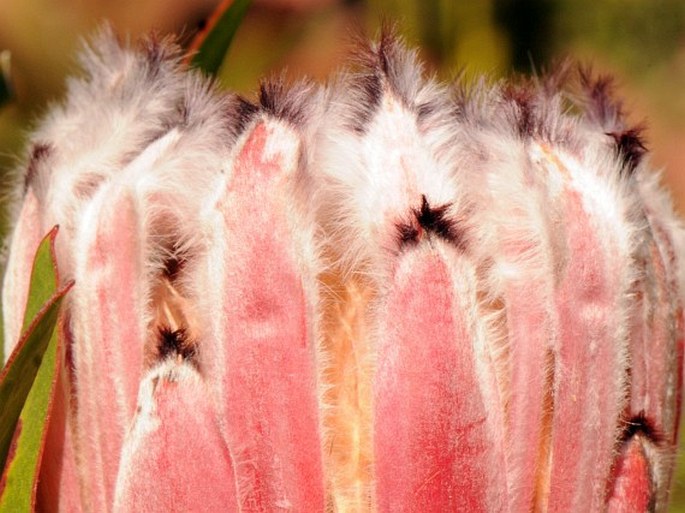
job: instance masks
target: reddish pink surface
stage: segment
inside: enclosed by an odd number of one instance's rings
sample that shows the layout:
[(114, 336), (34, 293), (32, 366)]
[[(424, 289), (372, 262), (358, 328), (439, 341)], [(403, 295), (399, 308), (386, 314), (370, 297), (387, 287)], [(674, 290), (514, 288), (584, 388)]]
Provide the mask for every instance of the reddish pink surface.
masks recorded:
[(140, 277), (139, 263), (138, 229), (135, 212), (129, 198), (124, 195), (109, 199), (99, 218), (91, 221), (100, 224), (95, 238), (87, 250), (87, 264), (84, 277), (77, 274), (73, 300), (78, 301), (80, 306), (71, 312), (74, 325), (74, 348), (76, 372), (78, 449), (81, 456), (82, 475), (87, 489), (86, 497), (92, 498), (92, 504), (85, 506), (94, 511), (108, 511), (111, 506), (121, 447), (124, 436), (134, 412), (142, 360), (143, 337), (139, 330), (139, 313), (136, 302)]
[[(158, 380), (151, 397), (144, 400), (154, 402), (155, 412), (136, 419), (135, 436), (126, 441), (126, 451), (133, 449), (122, 463), (122, 473), (119, 477), (115, 512), (127, 513), (138, 512), (154, 513), (239, 512), (236, 494), (234, 473), (230, 454), (221, 435), (215, 412), (204, 387), (183, 380), (174, 381), (163, 377)], [(144, 425), (154, 424), (155, 428), (148, 431)]]
[[(551, 330), (547, 298), (542, 294), (550, 288), (544, 279), (529, 279), (509, 282), (505, 290), (507, 321), (509, 332), (509, 349), (511, 356), (511, 391), (509, 403), (507, 424), (511, 427), (508, 433), (507, 443), (510, 449), (509, 456), (510, 474), (516, 476), (516, 486), (512, 488), (510, 498), (510, 511), (528, 511), (532, 507), (536, 483), (536, 471), (540, 457), (544, 398), (551, 384), (546, 383), (546, 374), (549, 363), (547, 353), (550, 348), (549, 335)], [(512, 259), (516, 260), (517, 248), (504, 248), (511, 253)], [(527, 248), (518, 248), (523, 251)]]
[(639, 513), (649, 511), (652, 493), (649, 464), (638, 439), (634, 438), (626, 443), (616, 463), (616, 470), (614, 486), (609, 495), (607, 513)]
[(675, 321), (673, 308), (677, 301), (674, 297), (669, 297), (668, 280), (663, 260), (656, 246), (652, 244), (650, 248), (655, 271), (655, 298), (653, 323), (649, 328), (648, 338), (645, 343), (644, 357), (646, 362), (647, 392), (648, 396), (642, 408), (649, 419), (656, 424), (656, 428), (661, 432), (665, 431), (672, 435), (674, 426), (663, 426), (664, 414), (664, 408), (670, 408), (673, 413), (673, 406), (668, 404), (667, 396), (671, 387), (675, 384), (673, 380), (676, 367), (673, 363), (673, 357), (675, 350), (675, 340), (674, 335)]
[(420, 511), (425, 512), (466, 511), (475, 513), (499, 511), (505, 500), (505, 470), (501, 455), (495, 454), (495, 444), (487, 428), (486, 410), (480, 390), (465, 307), (455, 295), (455, 287), (440, 256), (426, 252), (415, 257), (410, 270), (392, 282), (380, 322), (382, 326), (377, 343), (377, 367), (373, 389), (374, 398), (373, 431), (378, 512)]
[(229, 247), (224, 284), (223, 343), (226, 357), (223, 381), (225, 418), (229, 445), (234, 458), (242, 511), (322, 511), (324, 506), (323, 481), (314, 359), (314, 336), (307, 321), (308, 302), (295, 256), (299, 251), (286, 218), (285, 188), (288, 179), (284, 165), (290, 155), (278, 153), (267, 159), (263, 151), (268, 138), (280, 140), (282, 128), (262, 123), (256, 126), (237, 159), (233, 177), (222, 204)]
[(51, 411), (38, 484), (36, 511), (40, 513), (46, 513), (60, 511), (78, 513), (82, 512), (81, 498), (73, 442), (71, 421), (68, 417), (70, 386), (68, 380), (67, 369), (63, 367), (58, 373), (54, 400)]
[[(676, 335), (676, 318), (674, 314), (677, 297), (671, 293), (669, 279), (662, 254), (656, 242), (660, 238), (657, 230), (656, 238), (648, 241), (648, 260), (644, 265), (644, 278), (638, 281), (639, 292), (637, 296), (641, 301), (635, 303), (630, 333), (631, 351), (631, 365), (630, 410), (627, 414), (627, 419), (640, 415), (644, 416), (658, 433), (662, 433), (675, 442), (674, 432), (678, 398), (672, 391), (678, 380), (678, 368), (680, 357), (673, 357), (677, 354)], [(667, 254), (671, 241), (662, 241)]]
[[(660, 322), (661, 326), (654, 328), (658, 336), (655, 342), (653, 372), (659, 372), (659, 376), (650, 376), (650, 395), (655, 398), (658, 422), (665, 422), (664, 426), (657, 424), (657, 428), (662, 429), (672, 442), (676, 443), (681, 404), (683, 341), (682, 304), (676, 271), (679, 266), (671, 238), (667, 230), (655, 219), (650, 219), (656, 245), (652, 251), (659, 270), (657, 286), (659, 294), (659, 302), (657, 306), (658, 318), (655, 314), (655, 323)], [(668, 397), (670, 387), (676, 387), (677, 392)]]
[(558, 313), (559, 337), (556, 369), (549, 512), (601, 511), (608, 476), (613, 458), (613, 445), (617, 435), (618, 417), (623, 407), (617, 373), (618, 329), (617, 303), (619, 295), (618, 280), (615, 276), (623, 262), (610, 263), (597, 237), (597, 232), (583, 208), (580, 195), (574, 191), (567, 191), (565, 208), (567, 256), (555, 299)]
[(683, 310), (681, 306), (676, 313), (676, 328), (677, 338), (676, 342), (677, 374), (677, 384), (675, 398), (676, 405), (674, 417), (674, 422), (675, 426), (673, 430), (672, 441), (675, 445), (679, 439), (680, 422), (682, 407), (682, 396), (685, 377), (684, 375), (685, 355), (685, 321), (683, 318)]
[(634, 411), (638, 413), (645, 410), (647, 400), (648, 382), (648, 359), (649, 355), (646, 349), (651, 343), (652, 334), (651, 332), (654, 325), (654, 309), (656, 301), (656, 295), (655, 287), (649, 285), (654, 281), (654, 266), (651, 258), (637, 259), (638, 279), (635, 284), (633, 292), (635, 299), (629, 307), (629, 348), (631, 357), (630, 368), (630, 399), (629, 410), (624, 414), (630, 419)]

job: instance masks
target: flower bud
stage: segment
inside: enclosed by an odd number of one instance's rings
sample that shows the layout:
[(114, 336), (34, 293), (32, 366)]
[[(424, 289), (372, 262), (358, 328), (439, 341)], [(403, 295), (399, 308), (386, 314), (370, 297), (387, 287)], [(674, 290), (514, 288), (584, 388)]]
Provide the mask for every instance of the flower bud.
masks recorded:
[(76, 281), (63, 310), (65, 382), (58, 389), (38, 491), (45, 509), (68, 511), (551, 511), (666, 511), (680, 417), (683, 350), (683, 228), (647, 162), (639, 129), (628, 127), (607, 81), (580, 70), (575, 88), (567, 65), (546, 78), (516, 82), (443, 85), (425, 77), (417, 57), (389, 33), (358, 50), (356, 66), (325, 85), (264, 81), (256, 104), (217, 89), (203, 77), (182, 67), (175, 44), (149, 37), (137, 49), (123, 48), (106, 29), (82, 58), (87, 74), (70, 82), (65, 102), (51, 111), (33, 135), (3, 290), (6, 344), (10, 350), (20, 336), (31, 258), (44, 231), (59, 223), (59, 277)]

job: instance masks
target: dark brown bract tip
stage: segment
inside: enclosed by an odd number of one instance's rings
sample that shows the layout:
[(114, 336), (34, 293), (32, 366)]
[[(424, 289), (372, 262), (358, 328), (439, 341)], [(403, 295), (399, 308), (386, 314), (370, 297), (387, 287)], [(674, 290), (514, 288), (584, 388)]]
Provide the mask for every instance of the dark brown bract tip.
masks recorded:
[(38, 142), (33, 145), (31, 149), (29, 159), (24, 178), (24, 193), (33, 182), (34, 182), (39, 171), (40, 166), (48, 159), (51, 153), (53, 153), (54, 149), (53, 145), (47, 142)]
[(451, 204), (447, 204), (436, 207), (431, 207), (425, 195), (422, 195), (422, 202), (419, 208), (412, 209), (411, 214), (413, 218), (408, 222), (401, 222), (396, 224), (398, 243), (400, 247), (417, 244), (425, 234), (433, 234), (451, 243), (461, 250), (465, 250), (465, 241), (462, 231), (458, 229), (455, 222), (447, 216)]
[(541, 77), (535, 78), (541, 89), (546, 96), (550, 97), (567, 89), (572, 80), (574, 68), (574, 63), (573, 59), (566, 57), (553, 61), (550, 66), (542, 69)]
[(147, 64), (146, 68), (149, 78), (154, 78), (159, 72), (163, 64), (168, 61), (179, 60), (181, 53), (181, 49), (173, 36), (167, 35), (160, 35), (157, 31), (152, 31), (145, 37), (140, 39), (139, 44), (146, 59)]
[(506, 84), (502, 90), (502, 96), (504, 100), (511, 103), (514, 108), (514, 124), (520, 137), (524, 138), (529, 137), (540, 131), (539, 127), (541, 122), (536, 116), (535, 104), (536, 92), (534, 84), (527, 82), (518, 84), (512, 83)]
[(420, 231), (418, 227), (412, 222), (405, 223), (405, 222), (396, 223), (396, 227), (398, 236), (398, 240), (400, 247), (405, 246), (414, 245), (418, 243), (420, 238)]
[(283, 76), (276, 78), (272, 78), (264, 81), (260, 84), (259, 99), (259, 103), (263, 111), (281, 120), (288, 122), (296, 127), (300, 127), (304, 125), (307, 120), (312, 97), (315, 93), (315, 87), (312, 83), (305, 81), (299, 82), (292, 85), (286, 86), (285, 78)]
[(382, 26), (377, 42), (370, 42), (366, 40), (360, 40), (356, 46), (354, 57), (359, 69), (350, 84), (356, 102), (350, 106), (353, 111), (351, 118), (351, 128), (359, 133), (364, 133), (369, 121), (380, 104), (384, 91), (390, 91), (409, 107), (412, 100), (406, 88), (411, 81), (407, 79), (406, 74), (412, 68), (421, 66), (415, 61), (413, 53), (404, 47), (394, 26), (386, 22)]
[(606, 134), (612, 137), (615, 143), (615, 148), (617, 156), (621, 159), (623, 171), (631, 175), (639, 165), (643, 157), (648, 151), (643, 139), (644, 127), (642, 125), (619, 132), (611, 132)]
[(236, 123), (236, 129), (240, 134), (252, 120), (258, 111), (258, 107), (253, 104), (241, 96), (236, 96), (235, 101), (233, 106)]
[(621, 440), (625, 442), (629, 440), (636, 435), (640, 434), (649, 440), (657, 446), (665, 443), (666, 439), (663, 433), (658, 429), (655, 426), (651, 420), (647, 418), (645, 412), (640, 412), (625, 422)]
[(158, 336), (158, 353), (159, 359), (164, 359), (168, 357), (174, 357), (193, 362), (196, 355), (196, 346), (195, 342), (189, 339), (185, 329), (181, 328), (174, 330), (167, 326), (159, 327)]
[(172, 282), (177, 278), (182, 270), (186, 263), (186, 259), (181, 256), (174, 256), (169, 258), (164, 261), (164, 266), (163, 270), (164, 276)]
[(429, 232), (433, 232), (444, 239), (461, 246), (461, 235), (456, 228), (453, 222), (447, 216), (447, 211), (451, 205), (447, 204), (437, 207), (431, 207), (425, 195), (422, 195), (422, 203), (420, 208), (413, 211), (420, 226)]
[(613, 97), (615, 88), (614, 79), (607, 75), (594, 76), (592, 70), (588, 67), (578, 67), (580, 83), (587, 105), (585, 114), (588, 119), (603, 128), (611, 131), (623, 119), (623, 110), (622, 103)]
[(255, 116), (260, 111), (258, 107), (243, 97), (238, 95), (230, 94), (225, 110), (223, 113), (226, 124), (233, 137), (237, 138), (243, 133), (247, 126), (251, 123)]

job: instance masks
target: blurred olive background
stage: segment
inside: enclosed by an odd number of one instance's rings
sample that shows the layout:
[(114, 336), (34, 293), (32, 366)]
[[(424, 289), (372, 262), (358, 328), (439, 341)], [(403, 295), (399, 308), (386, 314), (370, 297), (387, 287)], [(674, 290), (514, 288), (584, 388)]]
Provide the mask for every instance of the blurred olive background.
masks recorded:
[[(355, 36), (375, 33), (382, 20), (396, 23), (409, 42), (420, 47), (428, 66), (447, 80), (463, 67), (470, 74), (486, 73), (493, 77), (538, 71), (559, 57), (569, 56), (616, 76), (618, 89), (633, 122), (647, 121), (647, 135), (653, 166), (663, 171), (680, 212), (685, 214), (685, 80), (685, 1), (681, 0), (402, 0), (255, 0), (228, 54), (219, 80), (226, 86), (251, 96), (261, 76), (285, 70), (289, 77), (308, 75), (321, 80), (342, 63)], [(22, 144), (33, 120), (64, 92), (64, 76), (79, 71), (73, 56), (83, 37), (89, 35), (105, 18), (130, 39), (153, 29), (162, 33), (175, 32), (187, 43), (210, 13), (218, 0), (0, 0), (0, 49), (10, 49), (15, 100), (0, 110), (0, 182), (11, 183), (12, 172), (22, 157)], [(676, 480), (672, 512), (685, 512), (685, 458), (681, 455), (682, 464)]]

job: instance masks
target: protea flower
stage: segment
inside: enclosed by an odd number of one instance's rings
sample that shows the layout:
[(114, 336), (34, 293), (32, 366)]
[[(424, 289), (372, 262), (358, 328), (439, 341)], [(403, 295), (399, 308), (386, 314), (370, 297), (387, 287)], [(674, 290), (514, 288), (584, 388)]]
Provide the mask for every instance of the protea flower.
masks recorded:
[(417, 57), (389, 33), (358, 50), (353, 66), (326, 85), (264, 81), (256, 104), (219, 90), (198, 73), (185, 70), (174, 43), (152, 39), (128, 49), (106, 31), (82, 57), (86, 76), (70, 81), (65, 103), (53, 108), (33, 134), (4, 286), (5, 337), (10, 349), (20, 336), (32, 256), (45, 233), (59, 224), (55, 251), (61, 281), (76, 283), (65, 299), (60, 328), (67, 349), (37, 486), (40, 511), (345, 511), (592, 512), (665, 511), (673, 466), (682, 388), (683, 332), (683, 230), (647, 162), (639, 129), (627, 126), (607, 81), (580, 72), (576, 90), (569, 70), (531, 81), (443, 85), (425, 76)]

